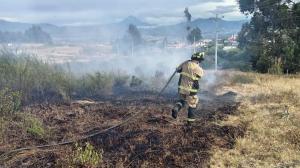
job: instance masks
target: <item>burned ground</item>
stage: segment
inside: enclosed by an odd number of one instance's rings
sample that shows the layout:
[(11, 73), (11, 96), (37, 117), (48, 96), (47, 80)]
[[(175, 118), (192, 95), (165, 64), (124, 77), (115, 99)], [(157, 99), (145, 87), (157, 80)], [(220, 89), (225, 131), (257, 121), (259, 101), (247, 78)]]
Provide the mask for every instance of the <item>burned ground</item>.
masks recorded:
[[(235, 127), (231, 126), (221, 126), (215, 123), (217, 121), (226, 119), (227, 115), (233, 115), (238, 112), (239, 103), (235, 101), (236, 94), (231, 92), (221, 95), (215, 95), (210, 92), (203, 92), (200, 96), (201, 105), (197, 111), (198, 121), (191, 127), (185, 125), (186, 110), (181, 111), (179, 119), (173, 120), (170, 116), (170, 111), (176, 99), (174, 96), (169, 96), (157, 98), (154, 94), (148, 93), (134, 94), (123, 96), (115, 96), (109, 97), (95, 101), (75, 101), (70, 104), (52, 105), (42, 105), (30, 106), (23, 109), (24, 113), (31, 113), (41, 119), (46, 126), (49, 135), (43, 138), (38, 138), (18, 133), (19, 128), (12, 125), (8, 141), (0, 147), (2, 152), (21, 147), (48, 144), (77, 139), (89, 135), (118, 124), (134, 115), (137, 116), (125, 124), (87, 139), (98, 150), (103, 150), (103, 160), (102, 167), (208, 167), (208, 162), (210, 158), (212, 148), (232, 148), (236, 138), (243, 135), (245, 131), (245, 126), (241, 125)], [(6, 167), (63, 167), (65, 161), (75, 145), (69, 145), (43, 149), (43, 150), (38, 149), (20, 152), (5, 157), (1, 164)]]

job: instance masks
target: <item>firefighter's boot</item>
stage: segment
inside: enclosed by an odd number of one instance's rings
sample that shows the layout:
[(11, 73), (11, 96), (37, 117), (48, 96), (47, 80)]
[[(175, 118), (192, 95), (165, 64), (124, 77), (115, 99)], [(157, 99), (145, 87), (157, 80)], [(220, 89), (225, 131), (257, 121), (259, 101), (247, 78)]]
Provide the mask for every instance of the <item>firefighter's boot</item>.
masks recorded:
[(178, 114), (178, 113), (184, 105), (184, 102), (183, 104), (181, 100), (180, 102), (176, 103), (176, 104), (172, 110), (172, 116), (175, 120), (177, 118)]
[(195, 118), (195, 114), (196, 108), (189, 107), (188, 110), (188, 116), (187, 123), (188, 125), (192, 125), (195, 121), (196, 119)]

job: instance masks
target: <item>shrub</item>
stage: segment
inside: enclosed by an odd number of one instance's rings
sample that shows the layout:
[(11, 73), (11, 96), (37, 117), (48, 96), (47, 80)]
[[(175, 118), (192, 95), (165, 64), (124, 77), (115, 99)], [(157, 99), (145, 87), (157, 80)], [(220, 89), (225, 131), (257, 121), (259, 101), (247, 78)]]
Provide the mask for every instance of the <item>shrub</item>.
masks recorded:
[(129, 76), (125, 74), (121, 75), (122, 74), (117, 74), (115, 75), (114, 76), (114, 87), (124, 87), (128, 84)]
[(75, 151), (72, 156), (73, 164), (77, 165), (80, 164), (81, 166), (94, 167), (98, 167), (102, 162), (102, 157), (103, 151), (97, 152), (94, 148), (90, 143), (86, 143), (85, 146), (86, 147), (82, 147), (77, 144), (75, 146)]
[(8, 51), (0, 51), (0, 89), (6, 87), (18, 92), (22, 93), (22, 103), (26, 104), (37, 101), (39, 102), (46, 101), (53, 101), (53, 99), (59, 99), (60, 102), (65, 96), (69, 88), (67, 75), (60, 67), (48, 64), (41, 61), (35, 58), (29, 56), (25, 54), (15, 54)]
[(107, 95), (112, 93), (113, 83), (114, 85), (114, 80), (112, 75), (107, 73), (102, 73), (98, 72), (94, 74), (88, 74), (76, 80), (77, 81), (75, 85), (75, 91), (77, 95), (77, 97), (96, 97), (100, 95)]
[(36, 118), (35, 118), (31, 116), (26, 116), (25, 119), (25, 124), (24, 122), (26, 129), (27, 133), (28, 133), (33, 136), (37, 138), (43, 138), (45, 135), (45, 130), (41, 121)]
[(140, 87), (143, 83), (143, 81), (137, 77), (133, 75), (131, 78), (130, 85), (130, 87)]
[(46, 102), (53, 103), (65, 101), (69, 101), (72, 97), (78, 98), (97, 97), (112, 94), (114, 86), (116, 88), (127, 86), (129, 77), (127, 75), (119, 73), (116, 74), (112, 73), (103, 73), (99, 72), (87, 74), (79, 77), (64, 69), (61, 65), (53, 64), (49, 64), (25, 54), (17, 54), (4, 50), (0, 51), (0, 90), (4, 88), (9, 88), (13, 91), (18, 91), (15, 93), (22, 93), (20, 97), (22, 104), (42, 103)]

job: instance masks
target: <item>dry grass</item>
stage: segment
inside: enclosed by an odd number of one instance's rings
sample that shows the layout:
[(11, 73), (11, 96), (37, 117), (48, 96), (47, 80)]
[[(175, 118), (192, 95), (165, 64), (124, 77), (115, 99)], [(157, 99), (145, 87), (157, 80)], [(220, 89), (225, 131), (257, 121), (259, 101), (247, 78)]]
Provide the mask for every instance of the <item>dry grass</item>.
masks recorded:
[(241, 94), (241, 98), (242, 104), (239, 110), (240, 112), (239, 116), (230, 116), (227, 121), (220, 123), (226, 125), (234, 125), (238, 123), (246, 123), (248, 127), (245, 136), (237, 139), (234, 148), (230, 150), (219, 149), (217, 148), (212, 151), (211, 167), (296, 167), (300, 167), (300, 81), (300, 77), (294, 76), (284, 76), (266, 75), (251, 73), (239, 73), (231, 77), (232, 81), (228, 87), (233, 89), (237, 92)]

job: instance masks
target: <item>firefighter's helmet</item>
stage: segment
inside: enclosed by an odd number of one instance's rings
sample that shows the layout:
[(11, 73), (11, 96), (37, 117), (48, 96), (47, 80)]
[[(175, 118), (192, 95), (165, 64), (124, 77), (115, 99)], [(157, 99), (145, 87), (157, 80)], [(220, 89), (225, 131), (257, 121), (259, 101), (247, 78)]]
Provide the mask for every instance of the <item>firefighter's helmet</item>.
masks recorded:
[(204, 60), (205, 53), (203, 52), (197, 52), (193, 54), (191, 58), (192, 60), (196, 60), (200, 62)]

